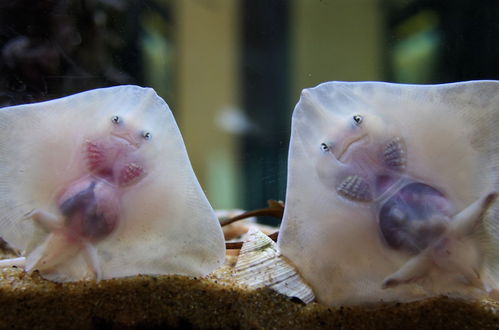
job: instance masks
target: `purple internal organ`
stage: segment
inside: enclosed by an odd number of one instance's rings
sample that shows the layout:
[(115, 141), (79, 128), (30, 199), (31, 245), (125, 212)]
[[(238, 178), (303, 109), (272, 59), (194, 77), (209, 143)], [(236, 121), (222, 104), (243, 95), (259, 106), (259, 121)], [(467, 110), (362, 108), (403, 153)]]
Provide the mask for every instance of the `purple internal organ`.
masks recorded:
[(412, 253), (417, 253), (427, 247), (439, 237), (445, 230), (447, 224), (451, 218), (451, 205), (443, 194), (436, 189), (428, 185), (417, 182), (408, 184), (403, 187), (382, 205), (379, 212), (379, 223), (381, 234), (388, 246), (394, 249), (406, 251)]
[(64, 200), (60, 206), (60, 209), (65, 219), (65, 226), (69, 235), (75, 240), (84, 239), (93, 242), (95, 242), (106, 237), (114, 230), (118, 223), (120, 211), (120, 201), (118, 192), (116, 187), (109, 184), (104, 180), (91, 177), (79, 182), (72, 188), (78, 192)]
[(78, 244), (87, 241), (94, 243), (105, 238), (114, 231), (119, 224), (121, 211), (121, 197), (124, 187), (134, 184), (144, 176), (144, 170), (140, 161), (134, 153), (138, 147), (121, 138), (112, 136), (93, 142), (87, 142), (86, 147), (87, 168), (90, 173), (84, 175), (79, 179), (69, 184), (58, 199), (59, 208), (64, 218), (63, 231), (70, 242)]

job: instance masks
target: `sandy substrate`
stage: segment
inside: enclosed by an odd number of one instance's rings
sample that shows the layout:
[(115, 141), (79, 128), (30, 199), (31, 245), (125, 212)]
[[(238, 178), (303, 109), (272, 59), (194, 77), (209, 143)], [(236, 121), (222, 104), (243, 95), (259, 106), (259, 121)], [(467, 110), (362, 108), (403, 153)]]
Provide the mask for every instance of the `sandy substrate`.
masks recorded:
[(200, 279), (177, 276), (139, 276), (131, 278), (107, 280), (97, 283), (92, 281), (63, 284), (54, 283), (44, 280), (36, 273), (29, 275), (19, 268), (0, 269), (0, 328), (66, 328), (102, 328), (109, 329), (166, 327), (171, 328), (268, 328), (303, 329), (325, 328), (352, 329), (407, 329), (422, 328), (445, 329), (499, 329), (499, 301), (480, 301), (468, 302), (442, 297), (417, 302), (401, 304), (390, 304), (374, 307), (332, 308), (315, 303), (305, 305), (299, 301), (282, 296), (267, 289), (250, 290), (239, 287), (233, 283), (229, 269), (223, 268), (208, 278)]

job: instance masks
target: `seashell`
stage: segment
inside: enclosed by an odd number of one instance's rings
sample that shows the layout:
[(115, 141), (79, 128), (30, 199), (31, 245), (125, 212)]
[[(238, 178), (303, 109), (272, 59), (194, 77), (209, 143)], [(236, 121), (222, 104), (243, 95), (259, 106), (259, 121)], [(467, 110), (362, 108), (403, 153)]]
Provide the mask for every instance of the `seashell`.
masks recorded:
[(11, 246), (24, 254), (26, 271), (39, 270), (43, 277), (60, 282), (88, 279), (105, 279), (143, 274), (174, 274), (196, 276), (206, 275), (224, 263), (225, 248), (222, 230), (192, 170), (182, 138), (169, 107), (152, 89), (135, 86), (119, 86), (93, 90), (51, 101), (4, 108), (0, 110), (0, 236)]
[[(374, 82), (349, 83), (329, 82), (303, 91), (293, 114), (288, 169), (288, 182), (285, 212), (278, 240), (279, 251), (295, 265), (304, 279), (313, 289), (319, 302), (331, 305), (346, 305), (392, 301), (409, 301), (442, 294), (463, 297), (477, 297), (496, 296), (499, 287), (499, 204), (497, 197), (499, 186), (499, 81), (474, 81), (439, 85), (403, 85)], [(360, 176), (370, 188), (371, 198), (368, 202), (344, 198), (346, 194), (330, 184), (349, 176)]]
[(250, 288), (255, 289), (265, 287), (269, 287), (277, 292), (290, 297), (295, 297), (306, 303), (314, 301), (314, 294), (310, 288), (301, 278), (293, 266), (290, 265), (279, 253), (275, 242), (262, 232), (256, 228), (252, 228), (248, 233), (248, 237), (242, 247), (234, 269), (234, 276), (237, 282)]
[(370, 188), (368, 183), (364, 179), (357, 175), (349, 175), (341, 182), (337, 188), (338, 193), (346, 198), (353, 200), (364, 202), (372, 199)]

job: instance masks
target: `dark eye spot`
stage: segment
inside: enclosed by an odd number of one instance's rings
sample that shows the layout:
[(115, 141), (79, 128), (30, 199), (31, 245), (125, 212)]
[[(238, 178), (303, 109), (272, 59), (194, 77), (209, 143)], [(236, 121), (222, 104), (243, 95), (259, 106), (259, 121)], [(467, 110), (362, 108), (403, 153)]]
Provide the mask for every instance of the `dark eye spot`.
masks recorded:
[(111, 120), (114, 124), (120, 124), (122, 120), (121, 119), (119, 116), (116, 115), (112, 117)]
[(152, 136), (150, 132), (144, 132), (143, 131), (142, 136), (145, 140), (149, 140), (153, 137)]
[(353, 119), (356, 125), (360, 125), (362, 123), (363, 119), (364, 118), (360, 115), (355, 115), (354, 114)]
[(329, 150), (329, 146), (325, 143), (321, 143), (320, 147), (323, 152), (328, 152)]

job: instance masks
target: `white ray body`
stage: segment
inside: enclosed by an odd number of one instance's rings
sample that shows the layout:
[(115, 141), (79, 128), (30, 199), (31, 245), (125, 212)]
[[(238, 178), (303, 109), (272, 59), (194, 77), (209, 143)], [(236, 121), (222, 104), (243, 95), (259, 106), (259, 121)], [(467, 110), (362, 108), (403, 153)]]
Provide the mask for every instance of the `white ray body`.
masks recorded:
[[(499, 81), (478, 81), (440, 85), (403, 85), (375, 82), (348, 83), (340, 82), (328, 82), (313, 88), (304, 90), (293, 114), (288, 169), (288, 181), (285, 213), (278, 241), (280, 252), (295, 264), (303, 277), (312, 286), (318, 301), (332, 305), (374, 303), (382, 301), (407, 301), (440, 294), (473, 295), (486, 295), (488, 290), (497, 287), (498, 273), (499, 206), (496, 200), (476, 229), (458, 237), (452, 251), (452, 261), (473, 267), (482, 289), (468, 283), (461, 273), (428, 264), (425, 275), (419, 279), (393, 287), (383, 288), (384, 281), (401, 269), (414, 255), (388, 247), (381, 237), (378, 225), (376, 202), (358, 202), (347, 199), (337, 193), (338, 176), (359, 172), (373, 182), (370, 176), (385, 171), (376, 157), (383, 153), (380, 147), (396, 136), (405, 140), (407, 163), (399, 177), (429, 184), (444, 193), (452, 206), (454, 216), (476, 202), (499, 189), (498, 171), (499, 161)], [(359, 131), (352, 121), (353, 115), (362, 115), (363, 121)], [(321, 150), (321, 143), (327, 143), (330, 148), (327, 153)]]
[[(84, 149), (85, 142), (108, 137), (112, 128), (111, 117), (118, 115), (129, 132), (136, 132), (137, 136), (147, 131), (151, 133), (151, 139), (141, 144), (136, 155), (145, 165), (146, 175), (137, 183), (119, 188), (121, 203), (121, 219), (118, 226), (111, 234), (94, 244), (102, 279), (130, 276), (138, 274), (175, 274), (195, 276), (206, 275), (223, 264), (225, 250), (223, 234), (217, 219), (199, 184), (191, 167), (181, 135), (169, 107), (152, 89), (135, 86), (120, 86), (93, 90), (51, 101), (17, 106), (0, 109), (0, 236), (13, 247), (23, 252), (28, 258), (44, 244), (51, 233), (26, 217), (29, 212), (35, 209), (57, 216), (62, 216), (57, 204), (57, 199), (68, 184), (79, 178), (87, 171)], [(41, 274), (47, 278), (57, 281), (73, 281), (92, 277), (92, 272), (81, 252), (54, 268)]]

